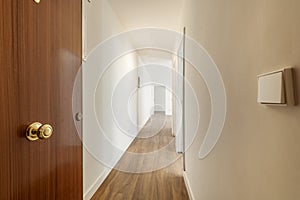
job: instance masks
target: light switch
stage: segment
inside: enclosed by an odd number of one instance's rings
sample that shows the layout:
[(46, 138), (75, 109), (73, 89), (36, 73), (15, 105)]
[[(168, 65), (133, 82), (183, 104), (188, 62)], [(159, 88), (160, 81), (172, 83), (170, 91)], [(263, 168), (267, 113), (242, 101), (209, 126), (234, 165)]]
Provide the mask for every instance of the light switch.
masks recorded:
[(275, 105), (294, 105), (294, 93), (293, 89), (292, 70), (291, 68), (284, 68), (286, 69), (279, 70), (277, 71), (264, 74), (258, 76), (258, 94), (257, 101), (262, 104)]
[(258, 77), (258, 101), (259, 103), (276, 104), (285, 104), (285, 90), (283, 86), (283, 73), (281, 72), (275, 72), (277, 73), (268, 74)]

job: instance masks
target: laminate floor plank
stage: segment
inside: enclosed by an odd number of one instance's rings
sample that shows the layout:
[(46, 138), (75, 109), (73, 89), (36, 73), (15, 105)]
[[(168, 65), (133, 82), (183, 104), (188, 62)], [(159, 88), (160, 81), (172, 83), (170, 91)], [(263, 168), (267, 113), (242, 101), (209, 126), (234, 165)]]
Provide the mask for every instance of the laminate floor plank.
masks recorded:
[[(145, 126), (140, 132), (137, 138), (132, 143), (118, 163), (116, 169), (113, 169), (109, 175), (94, 195), (92, 200), (188, 200), (189, 198), (184, 182), (182, 172), (182, 156), (177, 154), (175, 151), (175, 137), (172, 136), (171, 132), (172, 118), (159, 113), (152, 116)], [(131, 154), (136, 153), (142, 154), (152, 152), (158, 152), (151, 156), (141, 156), (137, 158)], [(138, 171), (145, 168), (147, 172), (143, 173), (129, 173), (124, 171)], [(158, 166), (167, 166), (155, 171), (151, 170), (156, 168)], [(167, 164), (171, 162), (171, 166)]]

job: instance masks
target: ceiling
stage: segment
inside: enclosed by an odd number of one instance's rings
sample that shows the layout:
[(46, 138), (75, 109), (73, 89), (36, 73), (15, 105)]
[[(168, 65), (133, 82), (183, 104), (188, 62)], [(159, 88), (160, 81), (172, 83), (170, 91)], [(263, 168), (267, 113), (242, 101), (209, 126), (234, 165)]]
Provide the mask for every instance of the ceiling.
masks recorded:
[(140, 60), (144, 65), (151, 64), (159, 64), (169, 66), (169, 67), (173, 65), (172, 64), (173, 55), (165, 51), (159, 50), (153, 50), (148, 49), (144, 50), (138, 50), (137, 52), (139, 55)]
[[(181, 23), (182, 11), (184, 0), (108, 0), (112, 8), (116, 14), (126, 30), (129, 30), (146, 27), (154, 27), (174, 30), (182, 32)], [(168, 53), (160, 51), (143, 50), (137, 52), (139, 56), (141, 61), (145, 64), (150, 63), (170, 63), (172, 60), (172, 55)], [(165, 44), (165, 45), (174, 47), (176, 44)], [(132, 42), (136, 42), (134, 39)]]
[(184, 0), (108, 0), (111, 6), (116, 13), (127, 30), (132, 29), (144, 27), (157, 27), (175, 30), (180, 31), (181, 18), (183, 3)]

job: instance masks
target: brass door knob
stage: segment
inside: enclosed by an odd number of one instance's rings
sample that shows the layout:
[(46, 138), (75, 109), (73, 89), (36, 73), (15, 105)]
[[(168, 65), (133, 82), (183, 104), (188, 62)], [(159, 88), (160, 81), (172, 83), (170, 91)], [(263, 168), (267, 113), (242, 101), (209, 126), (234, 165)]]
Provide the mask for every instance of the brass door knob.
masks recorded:
[(31, 141), (35, 141), (39, 139), (46, 139), (50, 138), (53, 132), (53, 127), (52, 129), (51, 125), (47, 124), (42, 125), (42, 124), (38, 122), (34, 122), (27, 127), (26, 132), (26, 138)]
[(47, 124), (43, 125), (39, 128), (38, 135), (39, 133), (38, 137), (41, 139), (49, 139), (47, 138), (51, 137), (53, 131), (53, 127), (52, 129), (51, 125)]

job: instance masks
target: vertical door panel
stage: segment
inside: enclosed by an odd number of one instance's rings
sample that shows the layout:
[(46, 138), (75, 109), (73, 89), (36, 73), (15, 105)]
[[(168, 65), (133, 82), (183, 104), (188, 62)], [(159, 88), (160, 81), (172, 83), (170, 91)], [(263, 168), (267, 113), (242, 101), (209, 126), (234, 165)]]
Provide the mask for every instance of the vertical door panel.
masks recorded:
[[(1, 104), (0, 116), (1, 122), (1, 144), (0, 148), (1, 154), (1, 184), (0, 199), (82, 199), (82, 146), (74, 124), (72, 110), (72, 93), (76, 74), (81, 64), (81, 0), (51, 0), (41, 0), (41, 4), (37, 4), (32, 0), (25, 0), (19, 1), (1, 0), (0, 7), (1, 16), (0, 41), (1, 64), (0, 68), (1, 84), (0, 96)], [(54, 130), (52, 137), (46, 140), (40, 140), (31, 143), (25, 137), (26, 126), (35, 121), (52, 125)], [(76, 109), (81, 113), (81, 104), (77, 103)]]
[(1, 158), (0, 167), (0, 185), (1, 183), (0, 192), (0, 199), (10, 199), (11, 189), (12, 182), (10, 182), (12, 154), (11, 150), (11, 146), (12, 138), (18, 138), (18, 127), (19, 123), (18, 108), (18, 69), (15, 50), (16, 50), (16, 43), (14, 39), (14, 31), (13, 29), (14, 17), (12, 8), (15, 3), (12, 1), (5, 1), (1, 0), (0, 3), (0, 73), (0, 134), (0, 160)]

